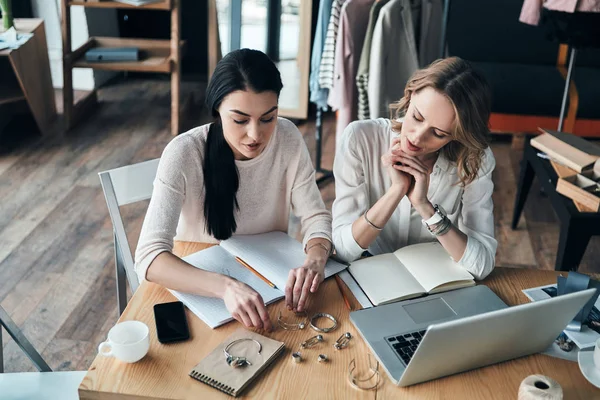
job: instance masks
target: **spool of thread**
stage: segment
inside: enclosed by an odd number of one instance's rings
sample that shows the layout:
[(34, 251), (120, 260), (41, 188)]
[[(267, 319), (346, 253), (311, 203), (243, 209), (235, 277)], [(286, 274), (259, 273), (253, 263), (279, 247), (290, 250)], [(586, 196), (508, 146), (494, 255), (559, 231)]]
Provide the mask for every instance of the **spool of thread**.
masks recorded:
[(518, 394), (518, 400), (563, 400), (563, 390), (559, 383), (547, 376), (536, 374), (538, 375), (531, 375), (527, 377), (521, 382)]

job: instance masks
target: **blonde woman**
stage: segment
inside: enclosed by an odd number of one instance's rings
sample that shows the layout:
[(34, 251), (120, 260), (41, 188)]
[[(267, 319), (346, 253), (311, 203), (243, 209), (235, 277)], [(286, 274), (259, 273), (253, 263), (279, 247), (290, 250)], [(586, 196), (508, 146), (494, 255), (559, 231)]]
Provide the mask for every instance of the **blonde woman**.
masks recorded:
[(455, 57), (436, 61), (426, 68), (417, 71), (407, 83), (403, 98), (390, 106), (394, 118), (358, 121), (351, 124), (346, 128), (335, 158), (334, 169), (336, 188), (336, 199), (333, 205), (333, 239), (338, 255), (347, 261), (356, 260), (366, 251), (374, 255), (393, 251), (406, 245), (438, 240), (452, 258), (459, 263), (477, 279), (482, 279), (493, 270), (497, 243), (494, 237), (492, 172), (495, 166), (495, 159), (489, 147), (489, 133), (488, 124), (491, 102), (490, 88), (482, 77), (464, 60)]

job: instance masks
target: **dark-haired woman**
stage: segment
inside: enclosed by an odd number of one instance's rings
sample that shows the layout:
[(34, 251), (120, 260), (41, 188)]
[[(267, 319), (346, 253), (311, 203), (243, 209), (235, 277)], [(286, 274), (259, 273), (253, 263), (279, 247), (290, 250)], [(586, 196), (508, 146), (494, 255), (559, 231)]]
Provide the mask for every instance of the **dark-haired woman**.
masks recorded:
[(324, 277), (324, 266), (332, 248), (331, 231), (331, 216), (325, 207), (314, 179), (314, 171), (307, 148), (299, 131), (292, 122), (278, 117), (278, 99), (282, 86), (280, 74), (273, 62), (263, 52), (241, 48), (228, 54), (218, 64), (207, 88), (206, 103), (215, 118), (215, 122), (192, 129), (171, 141), (162, 154), (151, 199), (136, 252), (136, 270), (141, 280), (145, 279), (175, 290), (206, 296), (222, 298), (233, 317), (248, 327), (271, 329), (272, 325), (263, 301), (259, 294), (249, 286), (227, 276), (198, 269), (188, 264), (172, 253), (173, 240), (213, 243), (230, 238), (233, 234), (255, 234), (273, 231), (287, 231), (290, 211), (300, 218), (304, 235), (303, 243), (306, 254), (305, 264), (290, 271), (285, 291), (288, 309), (303, 311), (309, 293), (317, 290)]

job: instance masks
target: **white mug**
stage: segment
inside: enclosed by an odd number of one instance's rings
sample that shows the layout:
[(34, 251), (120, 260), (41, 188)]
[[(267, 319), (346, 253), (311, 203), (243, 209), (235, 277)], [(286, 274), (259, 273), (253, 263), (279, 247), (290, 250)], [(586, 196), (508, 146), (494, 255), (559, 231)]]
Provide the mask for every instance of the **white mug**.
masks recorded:
[(105, 356), (112, 356), (126, 363), (133, 363), (142, 359), (147, 353), (149, 349), (149, 328), (143, 322), (137, 321), (126, 321), (117, 324), (111, 328), (108, 334), (108, 340), (100, 344), (98, 348), (99, 354)]
[(595, 344), (593, 356), (593, 360), (596, 368), (600, 370), (600, 337), (596, 342)]

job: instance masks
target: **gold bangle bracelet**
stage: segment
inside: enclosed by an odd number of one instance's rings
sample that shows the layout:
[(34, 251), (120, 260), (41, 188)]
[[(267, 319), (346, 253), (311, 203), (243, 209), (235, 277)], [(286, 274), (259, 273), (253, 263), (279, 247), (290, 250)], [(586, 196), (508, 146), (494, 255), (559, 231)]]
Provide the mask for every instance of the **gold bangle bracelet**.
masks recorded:
[(317, 242), (307, 247), (305, 253), (309, 253), (307, 252), (312, 248), (316, 246), (320, 246), (321, 247), (324, 249), (328, 256), (331, 254), (331, 248), (328, 248), (327, 246), (320, 242)]

